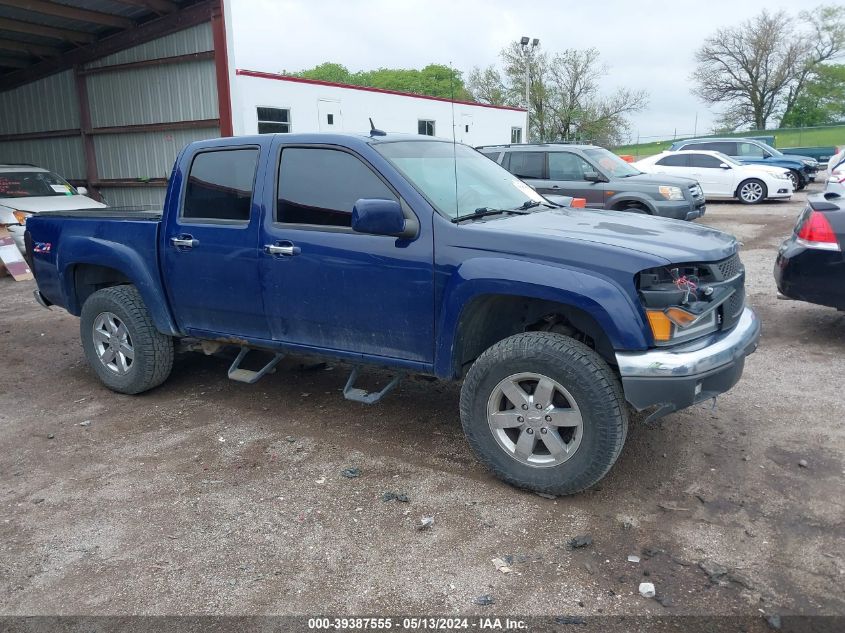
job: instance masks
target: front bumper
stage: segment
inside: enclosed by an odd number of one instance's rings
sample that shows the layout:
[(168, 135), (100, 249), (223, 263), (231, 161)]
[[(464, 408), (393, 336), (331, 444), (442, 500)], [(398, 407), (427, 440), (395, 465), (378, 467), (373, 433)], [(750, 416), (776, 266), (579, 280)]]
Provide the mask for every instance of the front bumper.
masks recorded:
[(658, 409), (649, 416), (651, 420), (711, 398), (727, 391), (737, 383), (743, 372), (745, 357), (756, 350), (761, 330), (760, 321), (750, 308), (745, 308), (735, 327), (727, 332), (719, 332), (699, 340), (669, 349), (654, 349), (643, 352), (624, 352), (615, 354), (626, 399), (638, 411), (657, 405)]
[(8, 225), (7, 229), (14, 241), (20, 252), (24, 255), (26, 251), (24, 241), (25, 226), (21, 225)]
[(699, 203), (684, 200), (682, 201), (659, 201), (653, 202), (655, 216), (681, 220), (692, 220), (700, 217), (704, 215), (706, 209), (706, 205), (703, 201)]

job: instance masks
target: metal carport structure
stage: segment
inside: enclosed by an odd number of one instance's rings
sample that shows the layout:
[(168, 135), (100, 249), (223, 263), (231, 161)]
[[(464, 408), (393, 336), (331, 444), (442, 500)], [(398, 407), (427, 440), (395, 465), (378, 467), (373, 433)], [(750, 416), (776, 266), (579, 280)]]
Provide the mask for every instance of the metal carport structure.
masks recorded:
[(175, 154), (189, 141), (232, 134), (226, 31), (221, 0), (0, 0), (0, 162), (31, 163), (51, 169), (115, 206), (161, 205), (167, 180)]

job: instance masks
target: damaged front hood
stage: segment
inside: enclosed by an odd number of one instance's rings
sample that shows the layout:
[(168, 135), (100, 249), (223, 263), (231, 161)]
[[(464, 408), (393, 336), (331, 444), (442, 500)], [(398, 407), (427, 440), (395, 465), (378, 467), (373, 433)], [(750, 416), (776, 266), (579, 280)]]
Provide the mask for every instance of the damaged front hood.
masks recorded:
[(481, 221), (463, 225), (474, 230), (495, 233), (498, 241), (502, 239), (498, 234), (507, 234), (559, 240), (564, 249), (567, 241), (589, 242), (650, 255), (674, 263), (719, 261), (732, 255), (737, 249), (736, 238), (726, 233), (687, 221), (674, 220), (627, 212), (560, 208), (523, 215), (494, 218), (488, 221)]

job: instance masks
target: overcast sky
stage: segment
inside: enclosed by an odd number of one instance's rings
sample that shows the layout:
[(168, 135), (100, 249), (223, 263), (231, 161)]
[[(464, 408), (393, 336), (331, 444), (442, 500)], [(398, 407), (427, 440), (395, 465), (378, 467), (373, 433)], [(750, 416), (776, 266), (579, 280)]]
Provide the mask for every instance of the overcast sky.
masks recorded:
[(568, 48), (597, 48), (610, 71), (603, 83), (608, 92), (621, 85), (649, 91), (650, 106), (631, 120), (631, 140), (659, 135), (670, 139), (676, 129), (679, 134), (692, 134), (698, 114), (698, 132), (711, 131), (714, 113), (690, 94), (689, 76), (694, 66), (693, 56), (702, 39), (719, 27), (740, 22), (766, 8), (794, 13), (817, 6), (822, 0), (602, 0), (596, 1), (500, 0), (226, 0), (231, 3), (236, 68), (276, 72), (302, 70), (326, 61), (339, 62), (354, 71), (384, 67), (421, 68), (430, 63), (451, 64), (466, 75), (472, 67), (499, 63), (499, 50), (522, 35), (540, 38), (542, 47), (550, 53)]

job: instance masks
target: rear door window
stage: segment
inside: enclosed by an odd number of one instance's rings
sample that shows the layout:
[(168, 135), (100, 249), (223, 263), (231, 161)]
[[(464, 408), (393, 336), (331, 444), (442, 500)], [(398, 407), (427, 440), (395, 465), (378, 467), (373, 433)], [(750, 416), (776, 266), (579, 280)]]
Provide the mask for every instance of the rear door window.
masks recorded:
[(509, 153), (509, 171), (518, 177), (532, 179), (544, 179), (544, 174), (545, 152), (528, 152), (518, 151)]
[(718, 169), (722, 163), (722, 161), (715, 157), (705, 154), (701, 154), (693, 153), (690, 157), (690, 166), (697, 168), (707, 168)]
[(664, 157), (657, 161), (655, 164), (661, 166), (684, 167), (688, 166), (689, 162), (689, 156), (685, 154), (677, 154)]
[(207, 151), (197, 154), (193, 159), (188, 176), (182, 213), (182, 220), (204, 220), (249, 223), (252, 196), (254, 188), (255, 175), (259, 152), (258, 148)]

